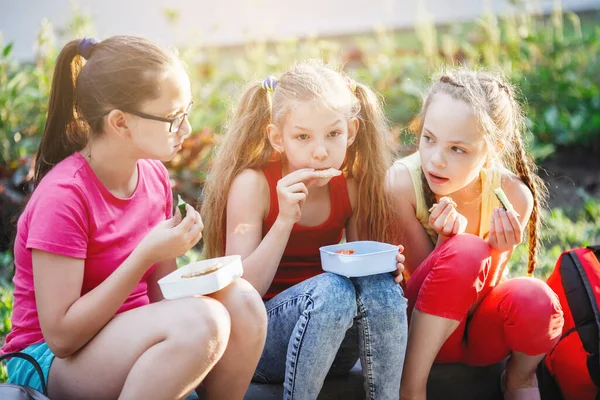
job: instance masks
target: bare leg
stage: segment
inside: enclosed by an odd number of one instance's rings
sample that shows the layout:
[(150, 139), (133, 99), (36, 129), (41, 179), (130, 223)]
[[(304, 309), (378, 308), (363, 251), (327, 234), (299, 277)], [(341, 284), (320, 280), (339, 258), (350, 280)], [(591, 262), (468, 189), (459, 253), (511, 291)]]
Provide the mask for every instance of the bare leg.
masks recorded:
[(402, 378), (400, 394), (400, 400), (426, 400), (426, 387), (429, 374), (434, 361), (439, 351), (447, 339), (456, 329), (460, 323), (459, 321), (431, 315), (419, 311), (414, 308), (409, 326), (407, 349)]
[(224, 353), (230, 333), (230, 317), (225, 307), (216, 300), (206, 297), (199, 297), (162, 302), (145, 306), (117, 315), (84, 347), (72, 356), (65, 359), (56, 358), (52, 364), (49, 375), (49, 393), (51, 398), (70, 399), (142, 399), (146, 398), (161, 399), (182, 399), (197, 386)]
[(210, 296), (225, 306), (229, 312), (231, 319), (231, 331), (227, 348), (223, 356), (204, 380), (203, 385), (204, 392), (207, 399), (243, 399), (259, 360), (265, 343), (267, 326), (267, 318), (265, 306), (259, 295), (248, 282), (242, 279), (238, 279), (226, 288)]
[(506, 387), (507, 391), (520, 388), (537, 387), (537, 382), (535, 374), (537, 366), (544, 357), (545, 354), (530, 356), (524, 353), (518, 352), (513, 352), (507, 363), (506, 372)]

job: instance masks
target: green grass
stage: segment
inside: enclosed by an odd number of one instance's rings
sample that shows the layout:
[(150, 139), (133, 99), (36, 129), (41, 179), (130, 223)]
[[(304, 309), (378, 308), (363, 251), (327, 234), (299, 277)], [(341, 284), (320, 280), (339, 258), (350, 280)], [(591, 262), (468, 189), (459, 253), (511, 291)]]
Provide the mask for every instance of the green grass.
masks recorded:
[[(600, 243), (600, 200), (593, 198), (588, 198), (582, 210), (574, 210), (554, 209), (544, 213), (544, 226), (542, 230), (542, 246), (539, 256), (539, 263), (533, 275), (541, 279), (546, 279), (554, 268), (557, 259), (562, 251), (572, 248), (581, 247)], [(516, 248), (509, 262), (509, 277), (526, 276), (527, 256), (527, 247), (523, 244)]]

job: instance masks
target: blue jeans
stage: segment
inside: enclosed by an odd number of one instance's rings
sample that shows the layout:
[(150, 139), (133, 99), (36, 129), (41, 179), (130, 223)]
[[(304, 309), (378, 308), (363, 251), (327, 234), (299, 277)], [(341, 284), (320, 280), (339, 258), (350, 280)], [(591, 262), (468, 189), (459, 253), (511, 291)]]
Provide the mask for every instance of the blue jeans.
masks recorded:
[(253, 380), (265, 383), (284, 383), (284, 399), (316, 400), (327, 375), (338, 375), (348, 372), (360, 357), (363, 370), (365, 390), (368, 399), (398, 399), (407, 338), (406, 300), (400, 287), (389, 273), (357, 278), (348, 278), (330, 273), (324, 273), (295, 285), (266, 302), (268, 317), (267, 341)]

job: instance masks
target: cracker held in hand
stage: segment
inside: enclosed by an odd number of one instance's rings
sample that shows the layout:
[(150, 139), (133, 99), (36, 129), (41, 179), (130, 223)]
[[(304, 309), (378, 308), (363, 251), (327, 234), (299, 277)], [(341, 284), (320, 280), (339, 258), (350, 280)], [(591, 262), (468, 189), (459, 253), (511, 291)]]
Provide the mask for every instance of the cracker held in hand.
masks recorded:
[(315, 175), (316, 173), (317, 178), (323, 179), (332, 178), (338, 176), (342, 174), (342, 171), (332, 168), (328, 168), (330, 169), (320, 170), (315, 170)]
[(223, 267), (223, 264), (217, 262), (206, 267), (188, 272), (181, 275), (181, 278), (192, 278), (201, 276), (209, 274)]
[[(450, 198), (448, 197), (443, 197), (439, 200), (441, 201), (443, 199), (449, 199), (449, 203), (455, 208), (457, 207), (457, 203)], [(431, 214), (439, 204), (437, 203), (436, 203), (428, 210)]]
[(497, 188), (493, 190), (493, 191), (496, 196), (500, 202), (503, 208), (507, 211), (515, 211), (513, 206), (508, 199), (506, 195), (500, 187)]

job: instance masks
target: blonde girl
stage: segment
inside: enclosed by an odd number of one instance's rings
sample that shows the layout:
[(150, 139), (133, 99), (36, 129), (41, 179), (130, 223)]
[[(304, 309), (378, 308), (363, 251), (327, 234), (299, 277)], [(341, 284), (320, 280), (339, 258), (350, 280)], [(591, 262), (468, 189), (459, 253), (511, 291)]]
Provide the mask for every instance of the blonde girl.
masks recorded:
[[(389, 206), (385, 199), (384, 181), (390, 155), (386, 140), (388, 131), (379, 99), (368, 87), (348, 79), (341, 73), (319, 62), (311, 61), (297, 64), (277, 80), (273, 77), (251, 84), (244, 94), (220, 146), (205, 192), (203, 212), (207, 217), (206, 255), (242, 254), (246, 278), (263, 295), (269, 319), (267, 341), (254, 378), (263, 382), (283, 382), (285, 399), (316, 399), (327, 375), (345, 373), (354, 365), (360, 353), (368, 398), (391, 398), (398, 395), (406, 338), (406, 303), (399, 285), (402, 275), (381, 274), (357, 278), (351, 278), (322, 272), (318, 247), (339, 243), (344, 233), (347, 241), (362, 239), (389, 241), (388, 217)], [(403, 255), (397, 254), (398, 270), (402, 271)], [(339, 175), (324, 177), (331, 168)]]

